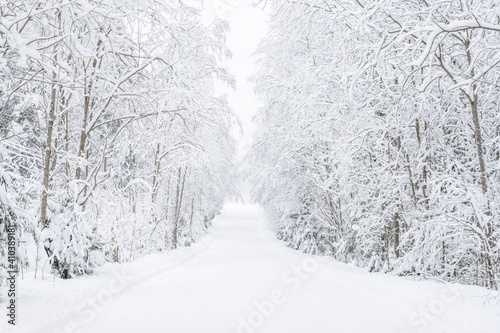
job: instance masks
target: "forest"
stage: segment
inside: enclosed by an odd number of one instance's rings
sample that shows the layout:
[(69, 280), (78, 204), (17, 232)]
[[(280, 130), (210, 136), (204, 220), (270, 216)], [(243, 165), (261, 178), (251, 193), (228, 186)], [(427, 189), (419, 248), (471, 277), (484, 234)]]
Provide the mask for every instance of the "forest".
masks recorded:
[[(93, 0), (51, 1), (26, 0), (22, 1), (1, 1), (0, 9), (0, 238), (6, 240), (6, 225), (15, 225), (19, 248), (16, 262), (21, 271), (29, 263), (38, 267), (50, 266), (62, 278), (90, 273), (105, 261), (118, 262), (130, 261), (139, 255), (189, 245), (205, 232), (220, 209), (225, 196), (232, 191), (234, 140), (229, 132), (237, 120), (223, 97), (217, 97), (214, 90), (216, 80), (232, 86), (233, 78), (218, 62), (231, 55), (225, 44), (226, 23), (220, 19), (206, 24), (201, 21), (200, 9), (175, 1)], [(7, 263), (2, 259), (0, 276), (4, 276)]]
[(354, 0), (276, 0), (257, 3), (269, 13), (268, 33), (257, 50), (257, 73), (251, 78), (262, 107), (255, 113), (256, 134), (243, 162), (236, 160), (238, 117), (216, 85), (235, 88), (234, 76), (222, 64), (232, 56), (225, 39), (231, 27), (224, 19), (203, 20), (203, 4), (196, 1), (78, 0), (12, 0), (0, 2), (0, 244), (0, 282), (7, 273), (7, 232), (13, 225), (18, 243), (16, 264), (19, 270), (34, 269), (35, 273), (49, 267), (62, 279), (89, 274), (106, 262), (125, 263), (145, 254), (168, 251), (193, 244), (205, 233), (229, 196), (235, 196), (237, 179), (244, 178), (252, 185), (252, 198), (265, 209), (267, 220), (278, 238), (296, 250), (367, 268), (371, 272), (384, 272), (404, 276), (416, 276), (498, 289), (500, 276), (500, 5), (497, 0)]
[(292, 248), (315, 254), (326, 255), (376, 271), (391, 272), (403, 276), (414, 275), (498, 289), (500, 270), (500, 112), (500, 5), (496, 0), (473, 1), (469, 0), (369, 1), (277, 0), (272, 2), (270, 31), (260, 48), (260, 69), (253, 81), (263, 106), (256, 116), (260, 130), (250, 154), (253, 167), (250, 177), (254, 184), (254, 198), (264, 206), (278, 236)]

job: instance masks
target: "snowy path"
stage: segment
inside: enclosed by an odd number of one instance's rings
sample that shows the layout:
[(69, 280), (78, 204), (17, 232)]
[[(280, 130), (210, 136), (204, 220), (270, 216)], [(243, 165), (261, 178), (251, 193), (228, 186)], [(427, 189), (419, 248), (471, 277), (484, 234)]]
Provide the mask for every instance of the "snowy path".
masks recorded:
[[(409, 280), (381, 274), (370, 274), (359, 268), (334, 262), (330, 259), (301, 254), (284, 247), (267, 228), (260, 209), (252, 205), (232, 204), (225, 207), (221, 216), (217, 217), (212, 232), (212, 240), (203, 250), (196, 252), (188, 259), (172, 268), (146, 278), (117, 295), (100, 311), (85, 323), (67, 331), (88, 333), (135, 332), (194, 333), (257, 332), (261, 333), (398, 332), (443, 332), (458, 333), (480, 332), (491, 333), (500, 332), (500, 306), (482, 306), (483, 299), (474, 296), (486, 292), (478, 288)], [(66, 332), (61, 328), (54, 332)]]

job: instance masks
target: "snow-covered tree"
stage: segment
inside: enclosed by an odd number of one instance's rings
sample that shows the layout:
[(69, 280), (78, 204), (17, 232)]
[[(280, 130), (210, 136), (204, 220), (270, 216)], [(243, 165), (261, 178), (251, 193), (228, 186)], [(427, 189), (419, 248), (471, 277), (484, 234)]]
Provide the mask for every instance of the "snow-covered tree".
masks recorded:
[[(500, 33), (498, 3), (494, 1), (336, 1), (276, 1), (272, 3), (274, 12), (270, 35), (261, 46), (261, 70), (254, 81), (264, 106), (256, 117), (262, 129), (249, 157), (254, 160), (253, 179), (256, 199), (265, 205), (280, 234), (295, 248), (332, 255), (341, 260), (354, 261), (373, 270), (393, 270), (398, 273), (428, 275), (496, 288), (499, 274), (498, 201), (498, 79), (500, 71)], [(306, 238), (310, 245), (302, 246)]]
[(221, 80), (232, 86), (232, 78), (218, 62), (230, 55), (225, 46), (226, 23), (218, 20), (208, 24), (201, 22), (201, 3), (188, 5), (175, 1), (146, 2), (133, 0), (25, 1), (10, 0), (0, 5), (0, 75), (2, 83), (0, 93), (1, 145), (9, 159), (5, 162), (14, 174), (21, 174), (25, 181), (9, 186), (19, 200), (24, 200), (28, 223), (33, 230), (34, 241), (54, 270), (64, 278), (89, 272), (104, 260), (123, 261), (152, 250), (163, 250), (190, 243), (205, 230), (227, 193), (234, 144), (228, 133), (235, 120), (226, 102), (214, 92), (215, 80)]

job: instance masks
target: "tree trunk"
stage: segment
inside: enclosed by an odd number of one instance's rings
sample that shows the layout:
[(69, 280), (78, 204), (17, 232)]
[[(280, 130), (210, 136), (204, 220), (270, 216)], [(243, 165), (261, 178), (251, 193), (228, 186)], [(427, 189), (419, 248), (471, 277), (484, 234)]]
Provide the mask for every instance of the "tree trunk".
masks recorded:
[(52, 145), (53, 127), (54, 127), (56, 103), (56, 95), (57, 91), (55, 82), (56, 76), (55, 71), (53, 74), (53, 79), (51, 91), (51, 101), (49, 109), (47, 125), (47, 134), (45, 152), (45, 156), (43, 168), (43, 188), (41, 204), (41, 223), (42, 231), (46, 226), (47, 213), (48, 193), (50, 179), (51, 161)]

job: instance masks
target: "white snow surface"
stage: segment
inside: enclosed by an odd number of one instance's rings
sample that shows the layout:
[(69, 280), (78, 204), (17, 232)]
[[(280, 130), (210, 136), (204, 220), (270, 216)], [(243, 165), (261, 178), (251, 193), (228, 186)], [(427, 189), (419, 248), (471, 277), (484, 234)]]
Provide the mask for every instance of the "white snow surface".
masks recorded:
[(499, 295), (482, 288), (397, 277), (388, 274), (372, 273), (352, 265), (335, 262), (332, 258), (308, 255), (286, 248), (283, 243), (277, 240), (265, 221), (261, 208), (253, 204), (229, 203), (215, 220), (210, 232), (195, 245), (168, 253), (145, 256), (131, 263), (121, 264), (107, 264), (97, 270), (96, 275), (68, 280), (62, 280), (49, 277), (35, 279), (30, 271), (18, 283), (18, 326), (0, 327), (0, 332), (64, 333), (68, 332), (97, 333), (160, 332), (167, 333), (315, 333), (408, 332), (493, 333), (500, 332), (500, 312)]

